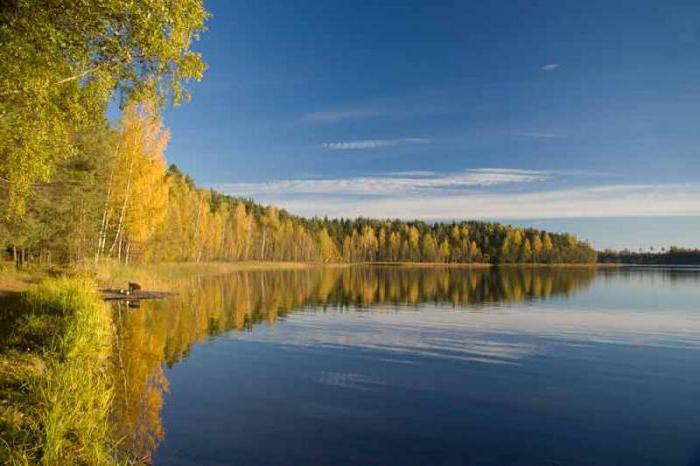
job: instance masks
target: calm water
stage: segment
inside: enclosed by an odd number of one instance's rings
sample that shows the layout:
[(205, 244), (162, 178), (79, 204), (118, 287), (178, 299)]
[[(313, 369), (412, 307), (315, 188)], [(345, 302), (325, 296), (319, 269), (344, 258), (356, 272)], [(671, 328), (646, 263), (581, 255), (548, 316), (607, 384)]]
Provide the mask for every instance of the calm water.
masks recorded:
[(235, 464), (250, 465), (372, 464), (419, 465), (591, 465), (700, 465), (700, 272), (692, 270), (609, 270), (561, 269), (451, 270), (358, 267), (339, 269), (239, 273), (184, 283), (180, 296), (134, 308), (115, 307), (119, 339), (115, 350), (117, 386), (114, 419), (127, 451), (158, 464), (181, 465)]

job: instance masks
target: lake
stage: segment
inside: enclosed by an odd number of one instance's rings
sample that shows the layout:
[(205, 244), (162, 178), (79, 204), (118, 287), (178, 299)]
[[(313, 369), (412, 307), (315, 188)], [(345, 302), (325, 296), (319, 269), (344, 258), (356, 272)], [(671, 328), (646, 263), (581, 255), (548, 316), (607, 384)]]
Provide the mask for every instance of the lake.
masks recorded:
[(242, 272), (182, 282), (179, 296), (129, 307), (122, 302), (114, 308), (117, 333), (114, 370), (116, 382), (113, 421), (124, 452), (162, 465), (361, 465), (700, 465), (700, 270), (688, 269), (503, 268), (499, 269), (358, 267)]

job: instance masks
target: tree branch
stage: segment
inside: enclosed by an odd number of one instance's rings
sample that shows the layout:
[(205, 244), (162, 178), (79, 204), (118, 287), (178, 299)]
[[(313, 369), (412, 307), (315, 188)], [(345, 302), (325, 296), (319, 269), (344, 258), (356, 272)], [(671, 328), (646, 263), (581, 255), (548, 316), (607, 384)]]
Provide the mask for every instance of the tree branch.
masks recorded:
[[(53, 83), (52, 86), (57, 86), (69, 82), (80, 79), (98, 70), (101, 65), (97, 65), (84, 71), (80, 73), (60, 80)], [(0, 96), (4, 96), (18, 94), (22, 92), (19, 90), (10, 90), (12, 91), (7, 91), (0, 93)]]
[(100, 65), (98, 65), (84, 71), (81, 73), (65, 78), (54, 83), (53, 85), (59, 85), (79, 79), (81, 79), (85, 76), (94, 72), (98, 70)]

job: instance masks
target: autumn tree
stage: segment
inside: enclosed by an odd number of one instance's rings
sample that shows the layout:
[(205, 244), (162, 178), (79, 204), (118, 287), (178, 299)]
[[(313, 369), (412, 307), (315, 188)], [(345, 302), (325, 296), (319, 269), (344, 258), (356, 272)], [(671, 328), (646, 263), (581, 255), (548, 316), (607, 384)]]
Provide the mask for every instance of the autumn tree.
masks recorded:
[(111, 245), (108, 251), (108, 255), (116, 255), (119, 260), (123, 257), (127, 263), (132, 246), (140, 249), (151, 237), (163, 221), (167, 212), (168, 188), (165, 179), (165, 165), (164, 152), (169, 136), (168, 131), (164, 129), (161, 119), (156, 115), (152, 103), (130, 104), (125, 111), (120, 126), (117, 156), (111, 169), (110, 179), (105, 198), (105, 205), (99, 241), (97, 247), (97, 257), (104, 253), (107, 239), (111, 234)]
[(543, 243), (540, 237), (539, 233), (535, 233), (532, 237), (531, 245), (532, 249), (532, 253), (533, 257), (532, 258), (533, 262), (537, 262), (541, 260), (541, 256), (543, 248)]
[(326, 229), (324, 227), (319, 234), (319, 250), (320, 260), (323, 262), (331, 262), (335, 261), (339, 258), (339, 254), (335, 243), (329, 235)]
[(420, 260), (420, 253), (421, 255), (420, 246), (420, 233), (418, 229), (414, 226), (410, 226), (407, 231), (408, 243), (410, 259), (412, 261), (416, 261)]
[(429, 231), (423, 236), (422, 245), (422, 260), (430, 262), (436, 262), (438, 259), (438, 250), (435, 238)]
[(543, 235), (542, 243), (543, 245), (543, 249), (546, 262), (547, 261), (551, 261), (554, 247), (553, 244), (551, 237), (546, 231)]
[(442, 239), (444, 240), (440, 243), (439, 252), (439, 260), (442, 262), (449, 262), (450, 258), (451, 248), (449, 243), (447, 239)]

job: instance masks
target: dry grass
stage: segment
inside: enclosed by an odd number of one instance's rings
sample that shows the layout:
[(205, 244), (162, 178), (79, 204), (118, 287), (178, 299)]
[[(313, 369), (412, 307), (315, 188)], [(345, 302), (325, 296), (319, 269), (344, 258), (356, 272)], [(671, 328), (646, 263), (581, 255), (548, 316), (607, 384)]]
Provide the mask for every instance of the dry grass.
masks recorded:
[(13, 262), (0, 262), (0, 297), (4, 295), (25, 291), (31, 284), (39, 282), (47, 274), (46, 270), (36, 269), (17, 269)]

